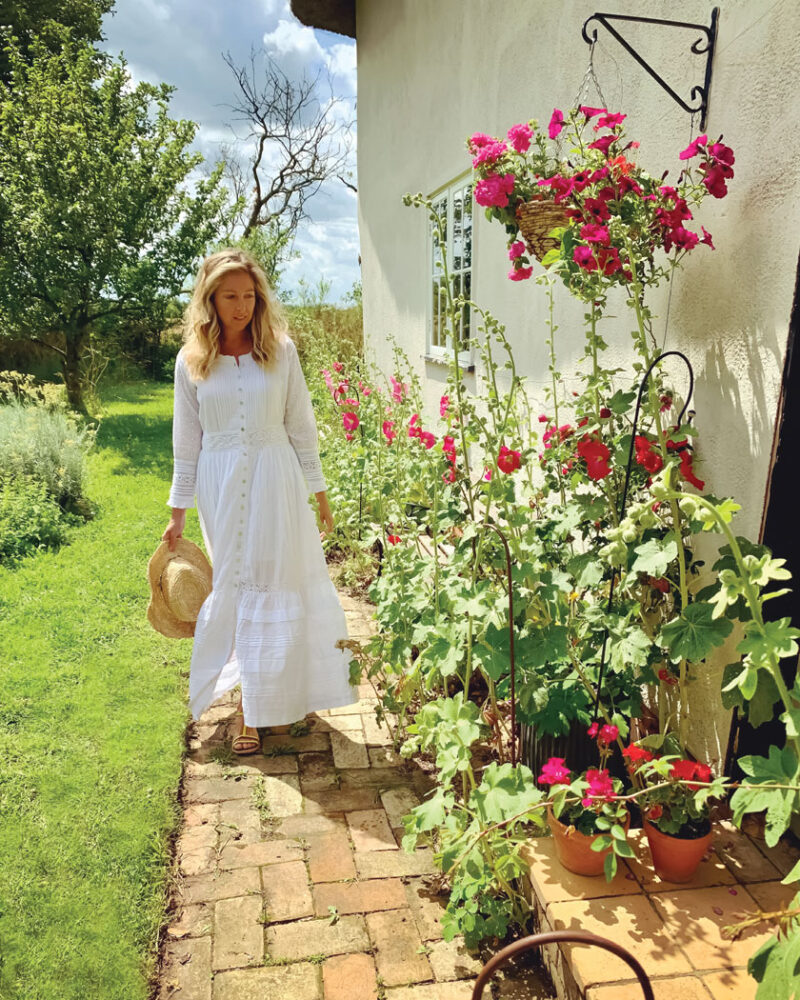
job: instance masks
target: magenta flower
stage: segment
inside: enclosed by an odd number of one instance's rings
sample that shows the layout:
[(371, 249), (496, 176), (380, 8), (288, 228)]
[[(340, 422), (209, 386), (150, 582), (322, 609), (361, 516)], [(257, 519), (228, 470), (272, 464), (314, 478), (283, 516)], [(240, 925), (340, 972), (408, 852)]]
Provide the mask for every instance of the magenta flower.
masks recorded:
[(611, 214), (608, 208), (607, 199), (599, 198), (587, 198), (584, 203), (583, 207), (584, 215), (592, 219), (594, 222), (599, 223), (608, 220)]
[(701, 148), (706, 146), (707, 140), (707, 133), (699, 136), (690, 143), (688, 147), (679, 153), (679, 159), (684, 160), (692, 158), (698, 154)]
[(609, 241), (609, 232), (607, 227), (594, 223), (590, 223), (581, 227), (580, 232), (580, 237), (590, 243), (597, 243), (607, 245)]
[(573, 186), (573, 182), (571, 178), (567, 178), (560, 175), (555, 175), (549, 178), (537, 181), (537, 186), (549, 186), (554, 194), (554, 202), (559, 203), (565, 199), (571, 193)]
[(735, 161), (733, 150), (720, 142), (711, 145), (708, 149), (710, 155), (717, 165), (723, 165), (728, 168), (730, 172), (725, 175), (732, 178), (733, 174), (732, 166)]
[(474, 196), (477, 203), (485, 207), (506, 207), (508, 203), (508, 197), (514, 191), (515, 175), (510, 173), (503, 175), (492, 174), (476, 183)]
[(607, 745), (608, 745), (616, 741), (619, 735), (619, 730), (617, 726), (612, 724), (606, 724), (601, 727), (598, 736), (598, 741)]
[(570, 773), (569, 768), (565, 767), (565, 758), (558, 758), (552, 757), (543, 765), (541, 773), (537, 780), (539, 783), (552, 785), (568, 783)]
[(562, 112), (558, 109), (554, 109), (548, 126), (548, 134), (550, 139), (555, 139), (561, 132), (564, 126), (564, 117)]
[(617, 137), (613, 134), (609, 134), (600, 138), (589, 144), (587, 148), (600, 150), (603, 154), (607, 154), (612, 143), (615, 142)]
[(532, 135), (532, 131), (529, 125), (523, 123), (512, 126), (508, 131), (508, 138), (515, 150), (519, 153), (525, 153), (530, 146)]
[(602, 114), (606, 114), (608, 113), (606, 108), (596, 108), (582, 105), (578, 108), (585, 116), (587, 121), (596, 116)]
[(431, 432), (421, 431), (419, 435), (419, 439), (426, 449), (430, 450), (435, 443), (435, 437)]
[(586, 773), (586, 777), (588, 784), (588, 788), (586, 796), (582, 800), (582, 805), (586, 808), (590, 808), (595, 802), (598, 799), (606, 801), (613, 800), (616, 796), (613, 786), (613, 782), (607, 769), (600, 770), (589, 768)]
[(477, 133), (472, 134), (468, 141), (468, 145), (473, 153), (477, 150), (497, 141), (496, 139), (483, 133)]
[(508, 250), (508, 258), (513, 261), (525, 254), (526, 250), (525, 243), (521, 241), (517, 241), (512, 243)]
[(358, 427), (360, 422), (358, 416), (353, 411), (348, 411), (342, 414), (342, 420), (343, 426), (346, 432), (350, 432), (355, 431)]
[(609, 113), (598, 120), (594, 127), (595, 129), (606, 128), (615, 128), (623, 122), (628, 117), (624, 114), (618, 113)]
[(337, 373), (341, 373), (344, 369), (344, 363), (336, 361), (332, 364), (334, 369)]
[(419, 437), (422, 431), (422, 429), (419, 423), (419, 414), (416, 413), (412, 415), (409, 423), (408, 434), (409, 437)]
[(699, 242), (708, 245), (713, 251), (715, 248), (712, 239), (711, 234), (701, 225), (703, 236)]
[(443, 395), (440, 399), (440, 416), (445, 419), (448, 415), (448, 410), (450, 402), (448, 395)]
[(396, 438), (396, 433), (394, 429), (394, 422), (386, 419), (382, 424), (382, 431), (386, 438), (389, 445)]
[(665, 251), (669, 252), (673, 245), (679, 249), (686, 250), (690, 250), (694, 248), (700, 240), (697, 234), (680, 226), (665, 233), (664, 242)]
[(729, 192), (725, 181), (725, 167), (715, 163), (711, 168), (705, 162), (699, 167), (705, 174), (702, 182), (712, 196), (716, 198), (722, 198)]
[(529, 279), (532, 275), (533, 271), (533, 267), (531, 266), (527, 268), (521, 267), (512, 268), (508, 274), (509, 280), (518, 281)]
[(585, 246), (576, 246), (573, 251), (573, 261), (580, 267), (589, 272), (597, 271), (597, 262), (594, 257), (591, 247)]
[(492, 469), (487, 466), (485, 466), (483, 478), (486, 481), (491, 481), (492, 477)]
[(399, 382), (394, 376), (390, 376), (391, 390), (392, 396), (397, 403), (402, 403), (408, 391), (408, 384)]
[(493, 164), (507, 151), (508, 147), (506, 143), (501, 141), (496, 141), (485, 145), (478, 149), (476, 154), (472, 161), (473, 167), (477, 167), (483, 163)]
[(591, 738), (595, 738), (598, 734), (599, 730), (599, 724), (595, 720), (591, 725), (587, 731), (587, 735)]

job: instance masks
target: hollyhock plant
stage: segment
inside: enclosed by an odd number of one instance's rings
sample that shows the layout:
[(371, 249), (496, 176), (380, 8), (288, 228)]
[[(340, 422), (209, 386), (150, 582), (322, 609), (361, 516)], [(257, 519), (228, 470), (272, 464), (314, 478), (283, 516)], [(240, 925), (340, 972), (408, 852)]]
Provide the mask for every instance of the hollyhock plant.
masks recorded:
[(356, 413), (349, 411), (342, 414), (342, 424), (346, 432), (354, 432), (359, 426), (360, 421)]
[(497, 460), (497, 465), (500, 471), (508, 474), (513, 472), (520, 468), (521, 460), (521, 452), (510, 449), (505, 445), (501, 445)]

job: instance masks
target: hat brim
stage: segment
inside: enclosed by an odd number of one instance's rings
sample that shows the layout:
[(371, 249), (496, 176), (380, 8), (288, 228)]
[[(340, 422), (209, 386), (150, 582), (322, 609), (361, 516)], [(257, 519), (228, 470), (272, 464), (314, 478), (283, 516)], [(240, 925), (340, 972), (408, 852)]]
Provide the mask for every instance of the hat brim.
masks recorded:
[(170, 610), (165, 600), (160, 584), (160, 580), (164, 570), (171, 560), (180, 557), (188, 561), (198, 569), (206, 581), (209, 594), (212, 588), (213, 570), (204, 553), (196, 544), (187, 539), (179, 538), (176, 543), (175, 549), (171, 552), (167, 541), (162, 542), (148, 561), (148, 577), (150, 585), (151, 597), (147, 610), (147, 619), (155, 629), (167, 637), (178, 638), (191, 638), (194, 634), (196, 622), (186, 622), (176, 617)]

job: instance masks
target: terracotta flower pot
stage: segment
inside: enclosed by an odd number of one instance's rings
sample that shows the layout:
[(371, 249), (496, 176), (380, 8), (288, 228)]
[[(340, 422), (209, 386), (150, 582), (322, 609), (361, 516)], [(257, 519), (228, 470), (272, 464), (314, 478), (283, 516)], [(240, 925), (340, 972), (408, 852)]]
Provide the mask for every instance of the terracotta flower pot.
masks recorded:
[[(611, 847), (601, 851), (593, 851), (591, 845), (601, 834), (588, 835), (580, 832), (574, 827), (563, 824), (554, 815), (550, 807), (548, 807), (547, 814), (548, 823), (554, 839), (558, 860), (568, 871), (585, 876), (598, 876), (603, 874), (605, 858), (611, 852)], [(629, 815), (623, 825), (627, 833), (630, 820)]]
[(645, 819), (643, 826), (649, 845), (656, 873), (664, 880), (677, 883), (690, 882), (713, 839), (713, 830), (709, 831), (705, 836), (691, 839), (682, 838), (663, 833)]

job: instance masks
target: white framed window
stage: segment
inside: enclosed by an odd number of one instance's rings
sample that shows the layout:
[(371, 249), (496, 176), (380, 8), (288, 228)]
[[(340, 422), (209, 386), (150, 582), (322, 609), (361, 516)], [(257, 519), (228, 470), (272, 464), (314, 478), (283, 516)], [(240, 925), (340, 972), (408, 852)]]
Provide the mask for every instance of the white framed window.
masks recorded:
[[(442, 221), (443, 239), (453, 298), (463, 295), (469, 299), (472, 295), (473, 251), (473, 185), (469, 173), (432, 195), (433, 204)], [(453, 352), (455, 347), (447, 319), (447, 298), (442, 267), (442, 251), (436, 229), (431, 220), (428, 233), (429, 284), (428, 301), (428, 357), (432, 360), (445, 361)], [(470, 305), (464, 304), (459, 319), (458, 339), (459, 360), (469, 363), (471, 359), (467, 343), (471, 335), (472, 319)]]

